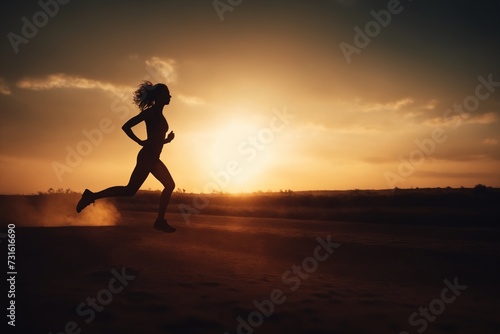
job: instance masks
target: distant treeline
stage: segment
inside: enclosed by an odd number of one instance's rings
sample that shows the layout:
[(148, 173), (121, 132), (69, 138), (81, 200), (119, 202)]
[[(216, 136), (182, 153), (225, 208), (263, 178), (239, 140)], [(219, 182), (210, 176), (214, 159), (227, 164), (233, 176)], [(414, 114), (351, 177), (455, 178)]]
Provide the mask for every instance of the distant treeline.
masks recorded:
[[(167, 212), (212, 215), (339, 221), (350, 221), (376, 223), (451, 226), (500, 226), (500, 189), (488, 187), (480, 184), (473, 188), (435, 188), (375, 190), (325, 191), (310, 191), (296, 192), (289, 190), (277, 192), (259, 192), (248, 194), (227, 194), (223, 193), (201, 194), (188, 193), (180, 189), (174, 193)], [(0, 195), (0, 224), (18, 219), (28, 212), (32, 212), (34, 220), (50, 206), (55, 214), (64, 214), (72, 217), (77, 215), (74, 209), (82, 194), (68, 189), (50, 190), (33, 195)], [(140, 191), (134, 196), (107, 199), (120, 211), (156, 212), (158, 207), (160, 191)]]
[[(326, 191), (296, 192), (291, 191), (273, 192), (260, 192), (249, 194), (196, 194), (181, 192), (174, 192), (168, 212), (179, 212), (181, 208), (190, 209), (199, 214), (298, 219), (367, 222), (382, 223), (457, 226), (497, 225), (500, 220), (500, 189), (479, 185), (474, 188), (436, 188), (376, 190)], [(113, 199), (119, 210), (156, 211), (160, 193), (155, 191), (140, 191), (136, 196)]]

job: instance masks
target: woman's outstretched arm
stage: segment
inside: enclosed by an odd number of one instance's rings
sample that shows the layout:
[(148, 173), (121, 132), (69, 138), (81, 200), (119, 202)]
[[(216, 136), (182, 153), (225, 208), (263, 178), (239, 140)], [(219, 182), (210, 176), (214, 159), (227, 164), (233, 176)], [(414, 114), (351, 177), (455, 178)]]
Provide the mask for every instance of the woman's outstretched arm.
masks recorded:
[(145, 120), (145, 116), (143, 111), (141, 113), (133, 117), (125, 123), (122, 127), (123, 131), (127, 134), (127, 136), (137, 143), (142, 146), (146, 143), (142, 140), (138, 138), (132, 130), (132, 127), (136, 125)]

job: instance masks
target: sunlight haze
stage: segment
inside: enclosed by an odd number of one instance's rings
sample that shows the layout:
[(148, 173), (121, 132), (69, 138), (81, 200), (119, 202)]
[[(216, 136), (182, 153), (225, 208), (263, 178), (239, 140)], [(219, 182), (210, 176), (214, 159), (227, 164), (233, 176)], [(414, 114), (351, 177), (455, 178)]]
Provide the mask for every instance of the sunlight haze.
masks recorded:
[[(0, 193), (32, 193), (60, 188), (81, 191), (87, 187), (97, 189), (127, 183), (140, 147), (126, 136), (120, 127), (139, 110), (132, 103), (132, 93), (143, 79), (167, 84), (173, 99), (163, 112), (176, 139), (165, 145), (161, 156), (179, 188), (194, 192), (251, 192), (260, 190), (375, 189), (422, 187), (472, 187), (478, 184), (500, 187), (499, 121), (500, 113), (500, 82), (497, 14), (500, 7), (495, 1), (474, 2), (476, 16), (467, 16), (468, 8), (455, 2), (406, 1), (372, 40), (348, 59), (340, 46), (342, 42), (355, 46), (355, 26), (363, 28), (375, 18), (369, 13), (388, 9), (386, 1), (244, 1), (221, 15), (210, 1), (150, 1), (139, 2), (99, 1), (72, 1), (62, 6), (32, 38), (14, 47), (7, 36), (10, 31), (22, 37), (23, 17), (30, 19), (41, 9), (37, 2), (2, 4), (2, 42), (0, 78), (1, 121), (0, 126)], [(150, 176), (141, 189), (161, 189), (161, 184)], [(145, 138), (144, 123), (132, 129), (141, 138)]]

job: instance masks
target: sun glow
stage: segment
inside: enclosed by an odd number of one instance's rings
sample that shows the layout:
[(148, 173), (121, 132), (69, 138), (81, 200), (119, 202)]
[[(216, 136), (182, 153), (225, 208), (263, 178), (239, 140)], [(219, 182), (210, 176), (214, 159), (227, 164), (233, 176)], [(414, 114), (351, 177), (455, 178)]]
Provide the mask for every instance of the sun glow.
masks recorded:
[[(213, 142), (208, 152), (209, 157), (210, 179), (218, 185), (219, 191), (228, 192), (237, 192), (253, 190), (252, 184), (256, 182), (260, 175), (264, 174), (266, 169), (270, 166), (273, 160), (272, 147), (270, 143), (273, 139), (264, 136), (261, 127), (251, 120), (238, 119), (229, 121), (215, 131)], [(207, 188), (203, 190), (207, 193)]]

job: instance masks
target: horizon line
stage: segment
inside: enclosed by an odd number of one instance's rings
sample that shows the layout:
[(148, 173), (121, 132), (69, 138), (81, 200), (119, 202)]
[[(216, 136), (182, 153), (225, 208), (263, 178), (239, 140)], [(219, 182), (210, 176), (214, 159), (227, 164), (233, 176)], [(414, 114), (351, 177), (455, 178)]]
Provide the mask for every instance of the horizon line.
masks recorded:
[[(494, 186), (489, 186), (482, 184), (478, 184), (470, 187), (459, 186), (461, 187), (453, 187), (449, 186), (443, 187), (438, 186), (432, 187), (431, 186), (425, 187), (414, 187), (404, 188), (400, 187), (390, 188), (371, 188), (333, 189), (318, 189), (300, 190), (286, 189), (272, 190), (240, 191), (224, 191), (207, 193), (201, 192), (186, 191), (185, 189), (178, 189), (174, 190), (173, 194), (187, 194), (220, 195), (249, 195), (256, 194), (299, 193), (328, 192), (343, 192), (366, 191), (384, 191), (407, 190), (423, 190), (452, 189), (452, 190), (484, 188), (493, 189), (500, 189), (500, 187)], [(69, 189), (61, 189), (63, 188), (56, 189), (50, 188), (46, 191), (38, 191), (30, 193), (0, 193), (0, 196), (17, 196), (15, 195), (24, 196), (42, 195), (61, 194), (81, 194), (82, 192)], [(139, 189), (138, 192), (161, 192), (161, 189)]]

